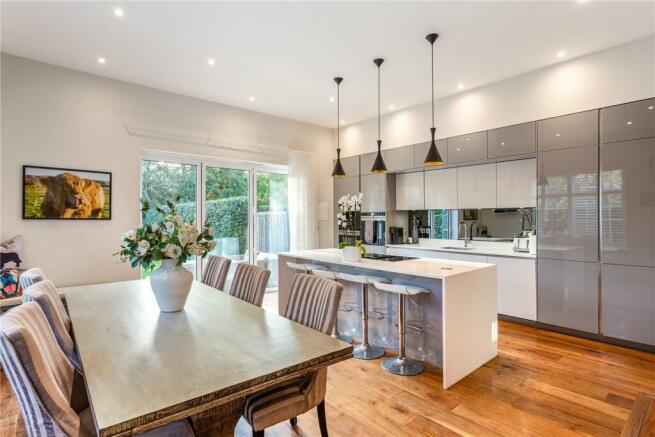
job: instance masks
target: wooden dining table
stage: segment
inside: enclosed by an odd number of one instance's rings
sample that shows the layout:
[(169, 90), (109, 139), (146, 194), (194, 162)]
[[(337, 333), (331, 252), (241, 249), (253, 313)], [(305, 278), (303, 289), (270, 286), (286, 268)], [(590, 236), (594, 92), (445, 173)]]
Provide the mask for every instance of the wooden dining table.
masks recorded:
[(198, 435), (233, 435), (235, 426), (242, 413), (247, 396), (352, 357), (352, 346), (195, 281), (184, 310), (174, 313), (160, 312), (147, 280), (130, 281), (70, 287), (63, 289), (83, 370), (86, 387), (98, 435), (103, 436), (136, 434), (181, 419), (190, 418)]

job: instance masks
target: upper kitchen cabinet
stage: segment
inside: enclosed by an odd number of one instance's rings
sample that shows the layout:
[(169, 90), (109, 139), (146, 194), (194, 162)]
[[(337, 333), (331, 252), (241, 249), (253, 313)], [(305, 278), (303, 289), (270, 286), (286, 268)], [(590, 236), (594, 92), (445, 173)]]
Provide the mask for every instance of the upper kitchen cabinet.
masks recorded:
[[(346, 177), (359, 176), (360, 172), (360, 156), (358, 155), (349, 157), (341, 158), (341, 162), (345, 172)], [(333, 160), (333, 168), (336, 161), (337, 160)]]
[(491, 164), (487, 164), (463, 167), (459, 167), (457, 170), (458, 175), (457, 180), (457, 187), (458, 209), (465, 209), (496, 208), (496, 163)]
[(425, 171), (425, 209), (458, 209), (457, 194), (458, 190), (457, 179), (458, 168), (445, 168), (443, 169)]
[(536, 158), (502, 162), (497, 163), (497, 208), (536, 207)]
[(537, 239), (537, 248), (538, 258), (594, 262), (598, 260), (598, 145), (554, 150), (538, 153), (537, 172), (537, 206), (538, 210)]
[(420, 171), (421, 172), (405, 173), (396, 174), (396, 210), (404, 211), (405, 210), (421, 210), (425, 209), (424, 194), (425, 183), (424, 178), (424, 172)]
[[(414, 167), (417, 168), (425, 167), (428, 168), (434, 168), (429, 166), (425, 166), (424, 162), (431, 142), (427, 142), (414, 145)], [(444, 163), (448, 163), (447, 139), (442, 139), (436, 141), (437, 148), (441, 156)]]
[(601, 134), (601, 142), (606, 143), (638, 139), (644, 138), (655, 137), (655, 98), (606, 108), (601, 110), (602, 127)]
[[(407, 170), (414, 168), (414, 145), (406, 146), (382, 150), (382, 155), (388, 171), (391, 172), (395, 172)], [(361, 155), (361, 175), (371, 174), (371, 169), (376, 156), (377, 152)]]
[(487, 159), (487, 132), (485, 131), (454, 137), (447, 139), (448, 159), (449, 164), (462, 162), (483, 160)]
[(601, 260), (605, 263), (655, 267), (655, 138), (649, 138), (605, 144), (601, 144)]
[(395, 176), (386, 174), (370, 174), (361, 176), (361, 188), (362, 195), (361, 213), (385, 213), (387, 210), (395, 205)]
[(536, 153), (536, 122), (531, 122), (490, 130), (488, 132), (488, 157), (493, 158), (533, 153)]
[(537, 138), (538, 151), (543, 151), (598, 144), (598, 110), (592, 110), (538, 121), (537, 128), (538, 133)]

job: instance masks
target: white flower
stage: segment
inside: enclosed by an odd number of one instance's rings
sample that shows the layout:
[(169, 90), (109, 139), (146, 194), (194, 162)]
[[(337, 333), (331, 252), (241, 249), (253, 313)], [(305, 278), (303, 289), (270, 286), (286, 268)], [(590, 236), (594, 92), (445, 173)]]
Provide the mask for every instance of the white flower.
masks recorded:
[(150, 247), (150, 245), (148, 241), (144, 240), (140, 240), (138, 243), (137, 253), (141, 256), (144, 256), (147, 252)]
[(213, 248), (215, 248), (217, 244), (215, 240), (213, 240), (209, 242), (208, 241), (207, 245), (210, 251), (215, 249)]
[(173, 222), (172, 222), (169, 221), (164, 223), (165, 231), (165, 232), (169, 234), (173, 233), (175, 226)]
[(159, 224), (155, 223), (151, 225), (151, 230), (153, 233), (158, 231), (159, 227)]
[(123, 239), (126, 240), (134, 240), (136, 237), (136, 230), (134, 229), (130, 229), (123, 235)]
[(165, 251), (165, 255), (170, 259), (175, 259), (179, 258), (182, 253), (182, 249), (178, 246), (174, 244), (169, 244), (166, 246)]
[(183, 218), (179, 215), (176, 215), (174, 218), (178, 225), (182, 225), (184, 222)]

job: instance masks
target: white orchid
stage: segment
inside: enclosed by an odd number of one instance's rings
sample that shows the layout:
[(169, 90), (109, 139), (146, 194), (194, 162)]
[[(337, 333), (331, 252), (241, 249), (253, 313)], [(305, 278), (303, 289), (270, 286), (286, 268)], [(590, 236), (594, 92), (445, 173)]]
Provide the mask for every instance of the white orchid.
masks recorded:
[(135, 229), (131, 229), (129, 230), (123, 234), (123, 239), (126, 240), (132, 240), (132, 241), (136, 239), (136, 231)]

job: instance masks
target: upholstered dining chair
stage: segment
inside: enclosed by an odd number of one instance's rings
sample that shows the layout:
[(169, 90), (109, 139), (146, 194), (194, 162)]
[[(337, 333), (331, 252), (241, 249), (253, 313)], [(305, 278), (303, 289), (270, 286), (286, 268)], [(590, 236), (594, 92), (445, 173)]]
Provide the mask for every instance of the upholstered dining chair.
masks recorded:
[(20, 274), (19, 279), (19, 283), (22, 289), (26, 289), (27, 288), (35, 283), (42, 281), (47, 279), (47, 278), (42, 269), (38, 267), (34, 267), (26, 270)]
[(226, 257), (212, 255), (208, 257), (201, 281), (203, 283), (219, 290), (223, 291), (231, 263), (231, 259)]
[[(263, 437), (266, 428), (289, 419), (292, 426), (296, 425), (298, 416), (316, 407), (319, 421), (321, 436), (328, 437), (324, 400), (326, 392), (327, 368), (323, 368), (297, 380), (254, 395), (247, 399), (244, 414), (245, 419), (252, 427), (254, 437)], [(329, 335), (333, 329), (343, 288), (341, 284), (335, 281), (315, 276), (298, 273), (294, 277), (287, 307), (284, 316), (308, 327)]]
[[(89, 408), (77, 412), (71, 404), (73, 389), (74, 368), (59, 347), (42, 310), (36, 302), (27, 302), (0, 316), (0, 360), (19, 403), (28, 436), (53, 436), (57, 437), (72, 436), (96, 436), (92, 414)], [(143, 434), (149, 436), (192, 436), (193, 432), (188, 422), (180, 421)]]
[(244, 263), (240, 263), (237, 267), (230, 289), (229, 294), (250, 303), (261, 307), (262, 305), (267, 283), (271, 274), (270, 270), (257, 266)]
[(52, 282), (47, 280), (36, 283), (24, 290), (22, 300), (24, 302), (36, 302), (41, 308), (46, 317), (57, 342), (66, 356), (80, 373), (82, 373), (81, 366), (74, 342), (70, 334), (70, 328), (71, 324), (70, 319), (63, 305), (56, 288)]

